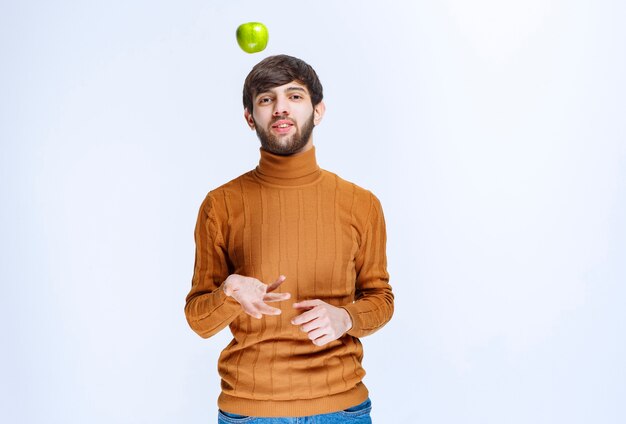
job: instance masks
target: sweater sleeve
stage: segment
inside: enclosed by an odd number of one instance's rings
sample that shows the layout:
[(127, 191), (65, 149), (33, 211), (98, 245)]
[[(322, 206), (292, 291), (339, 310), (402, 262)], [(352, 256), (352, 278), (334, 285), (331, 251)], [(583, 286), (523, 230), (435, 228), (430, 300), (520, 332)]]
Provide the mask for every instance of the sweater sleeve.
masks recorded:
[(357, 337), (363, 337), (373, 333), (386, 324), (392, 318), (394, 307), (394, 298), (389, 281), (389, 276), (387, 271), (386, 248), (386, 231), (382, 208), (379, 201), (375, 196), (371, 194), (371, 204), (360, 246), (356, 259), (356, 289), (355, 302), (344, 306), (351, 318), (353, 325), (347, 334)]
[(200, 208), (196, 224), (194, 236), (196, 245), (194, 270), (191, 289), (186, 298), (185, 312), (186, 318), (191, 328), (203, 338), (207, 338), (217, 333), (231, 323), (242, 311), (240, 305), (231, 297), (226, 296), (222, 288), (223, 281), (228, 277), (229, 273), (227, 258), (227, 252), (218, 221), (214, 199), (209, 194)]

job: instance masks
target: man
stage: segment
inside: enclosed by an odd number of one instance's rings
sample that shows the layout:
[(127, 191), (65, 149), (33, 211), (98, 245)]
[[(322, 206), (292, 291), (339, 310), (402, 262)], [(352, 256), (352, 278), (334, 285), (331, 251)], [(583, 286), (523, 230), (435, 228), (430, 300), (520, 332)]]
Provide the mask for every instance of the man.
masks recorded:
[(276, 417), (313, 417), (310, 422), (370, 422), (370, 400), (362, 379), (365, 373), (361, 365), (363, 350), (359, 339), (381, 328), (393, 315), (393, 297), (386, 268), (386, 238), (383, 214), (379, 201), (373, 194), (317, 166), (312, 133), (324, 115), (322, 86), (313, 68), (298, 58), (281, 55), (266, 58), (255, 66), (246, 79), (243, 92), (244, 118), (261, 140), (260, 163), (255, 169), (210, 192), (201, 205), (195, 231), (196, 253), (192, 288), (186, 299), (185, 313), (190, 327), (206, 339), (228, 326), (235, 337), (220, 355), (218, 368), (222, 381), (219, 399), (219, 422), (230, 423), (240, 420), (251, 423), (296, 422)]

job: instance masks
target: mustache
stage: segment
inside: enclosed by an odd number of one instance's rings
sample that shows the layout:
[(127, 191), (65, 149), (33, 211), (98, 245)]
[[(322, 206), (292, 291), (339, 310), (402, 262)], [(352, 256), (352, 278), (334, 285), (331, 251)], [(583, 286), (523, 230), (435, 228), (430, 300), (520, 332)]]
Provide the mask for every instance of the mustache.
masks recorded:
[(282, 115), (284, 116), (279, 116), (272, 118), (271, 125), (272, 125), (281, 120), (287, 120), (291, 122), (291, 123), (295, 125), (295, 121), (288, 117), (289, 116)]

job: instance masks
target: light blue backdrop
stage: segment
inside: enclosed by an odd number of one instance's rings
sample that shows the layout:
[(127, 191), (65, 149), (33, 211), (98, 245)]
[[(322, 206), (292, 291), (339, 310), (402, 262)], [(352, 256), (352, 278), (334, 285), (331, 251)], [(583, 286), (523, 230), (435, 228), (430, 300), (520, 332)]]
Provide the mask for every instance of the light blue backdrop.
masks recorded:
[[(0, 8), (0, 230), (1, 298), (0, 422), (6, 423), (215, 423), (218, 390), (217, 355), (230, 339), (227, 331), (204, 341), (189, 330), (182, 311), (193, 268), (193, 229), (198, 208), (207, 191), (256, 166), (259, 142), (243, 121), (241, 99), (242, 81), (252, 66), (268, 54), (285, 53), (301, 57), (316, 68), (325, 87), (327, 115), (314, 134), (320, 165), (373, 191), (381, 199), (387, 219), (389, 265), (397, 301), (396, 316), (382, 331), (363, 340), (375, 423), (626, 423), (626, 224), (626, 9), (623, 2), (604, 0), (383, 2), (359, 1), (282, 2), (200, 1), (2, 1)], [(233, 35), (238, 24), (252, 20), (265, 22), (271, 34), (268, 49), (250, 56), (239, 50)]]

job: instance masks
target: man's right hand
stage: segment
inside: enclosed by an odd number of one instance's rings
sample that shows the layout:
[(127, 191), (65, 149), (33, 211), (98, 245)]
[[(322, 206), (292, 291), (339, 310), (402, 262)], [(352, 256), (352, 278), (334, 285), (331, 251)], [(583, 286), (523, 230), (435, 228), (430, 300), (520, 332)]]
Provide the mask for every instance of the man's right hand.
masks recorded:
[(223, 290), (226, 295), (234, 298), (241, 306), (246, 313), (258, 319), (265, 315), (277, 315), (281, 314), (281, 309), (271, 307), (266, 303), (273, 302), (277, 302), (289, 299), (291, 297), (290, 293), (271, 293), (283, 283), (286, 277), (282, 275), (271, 285), (267, 285), (254, 278), (231, 273), (223, 283)]

